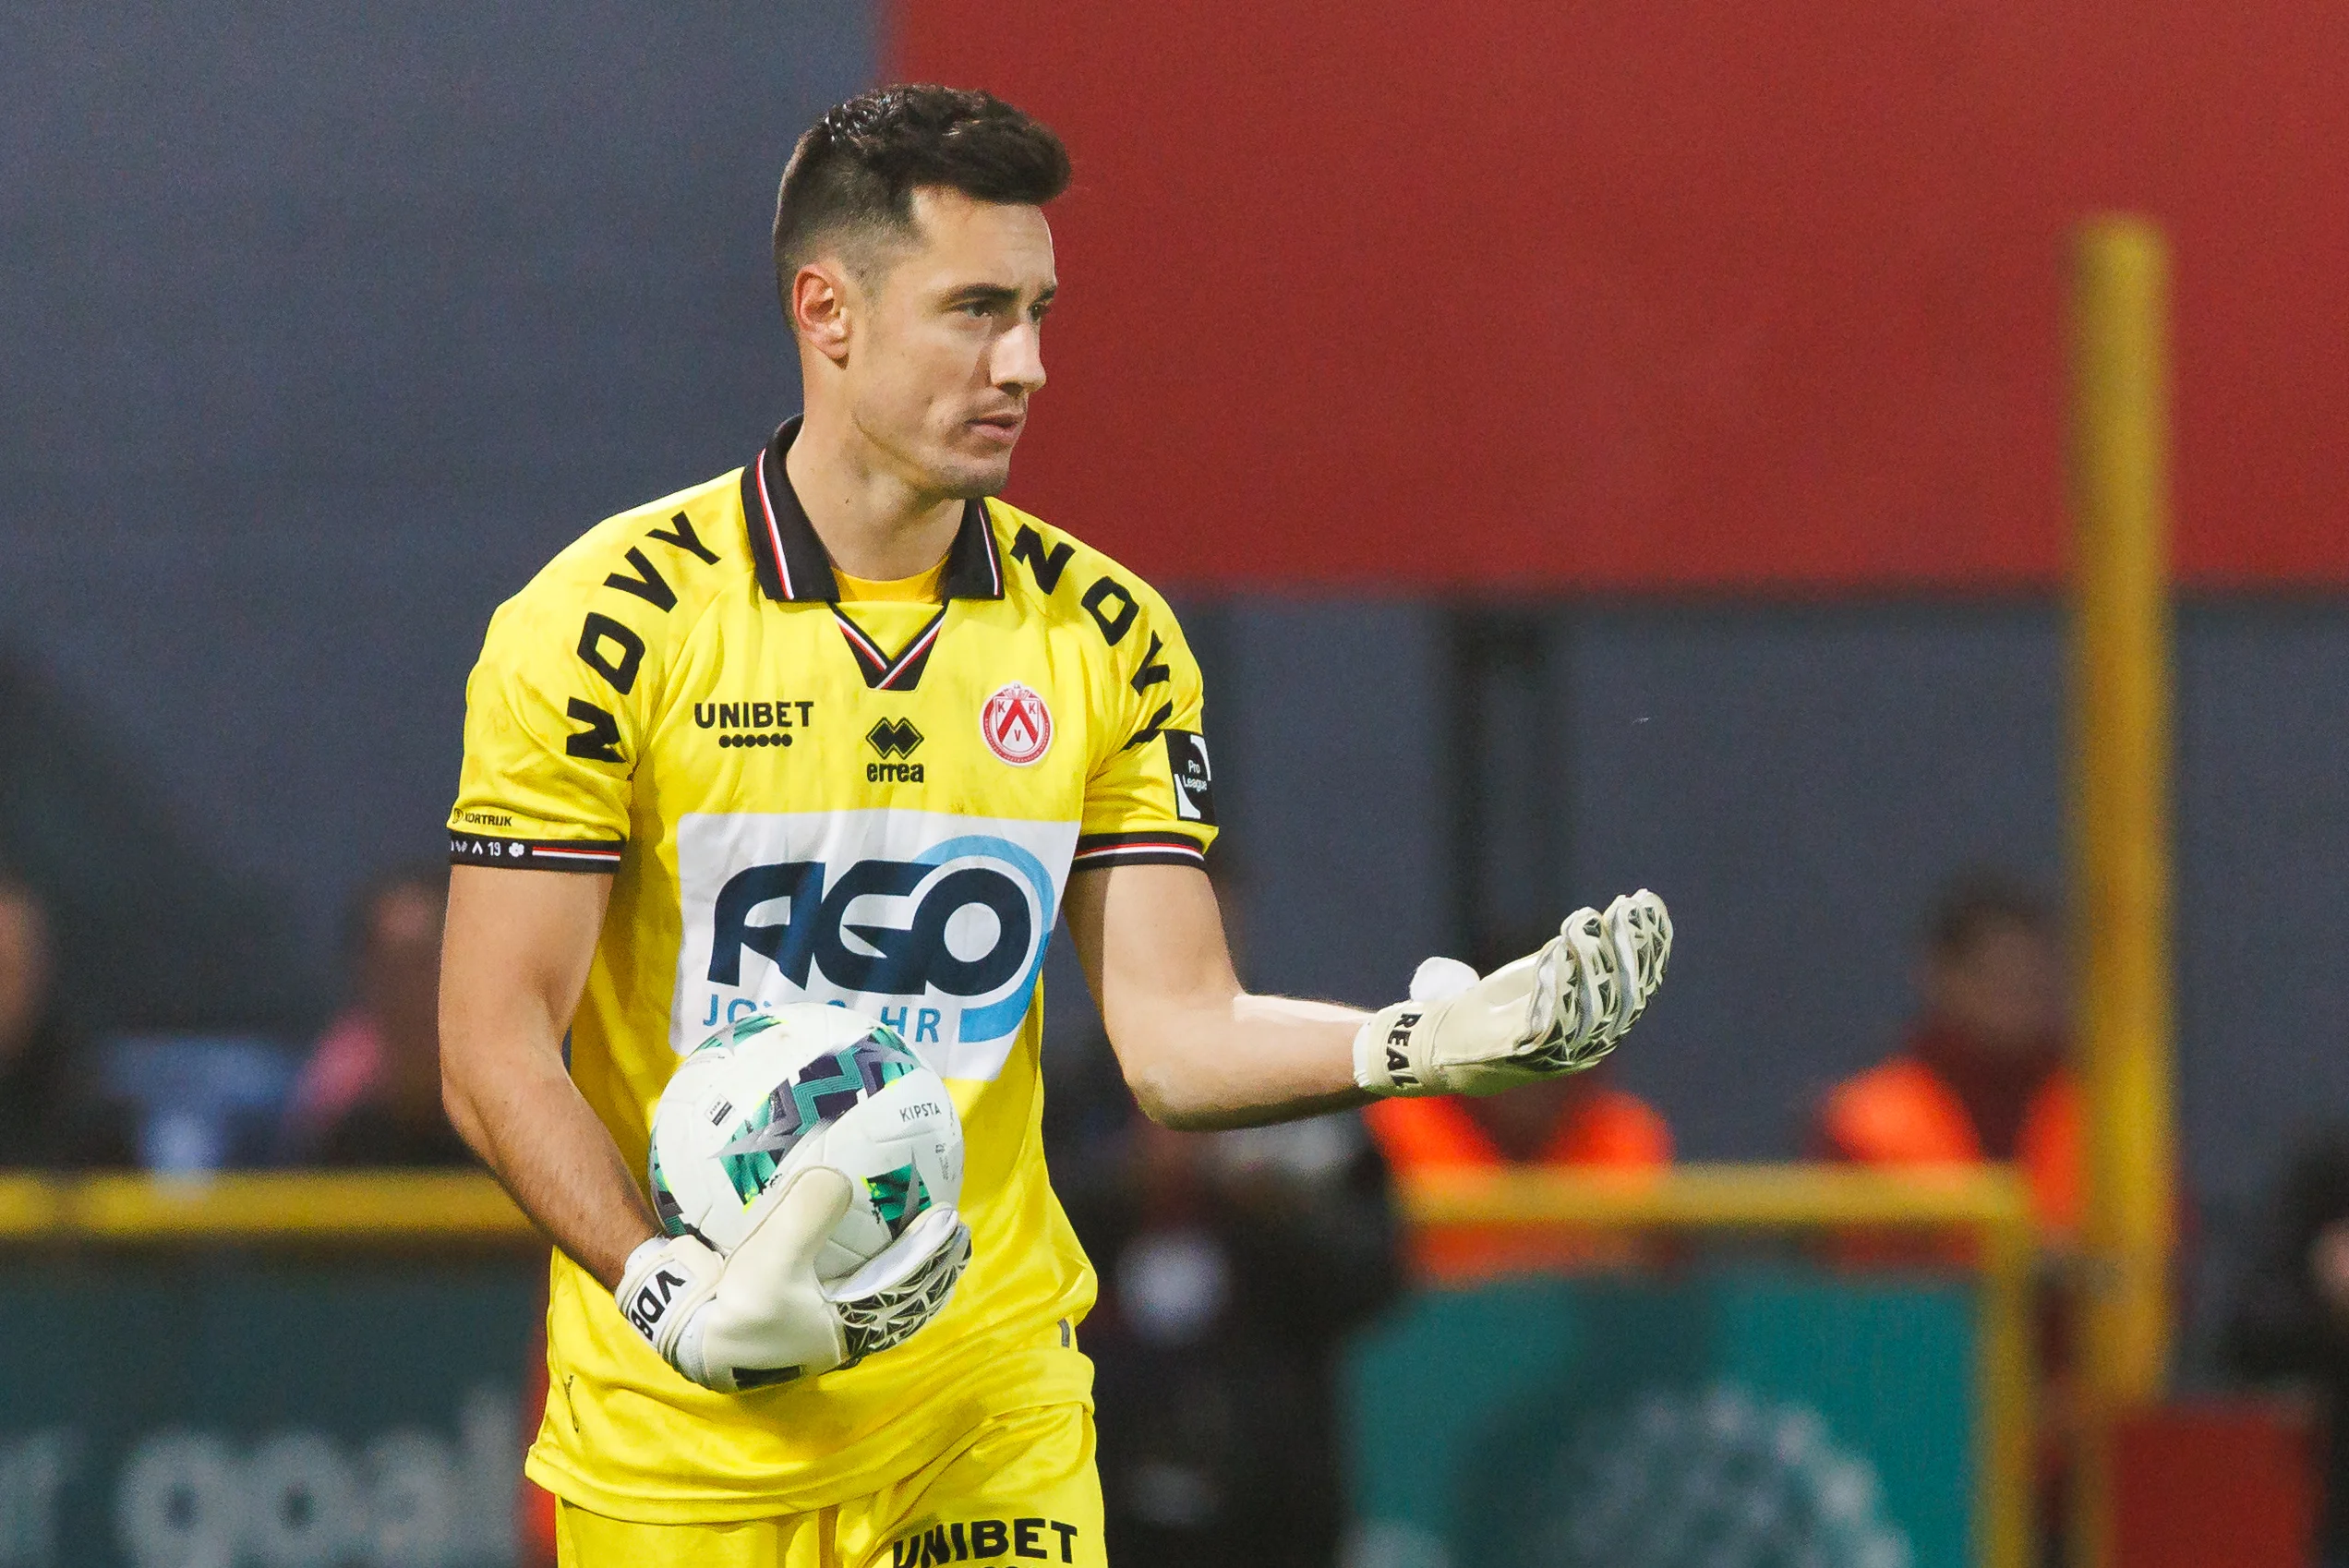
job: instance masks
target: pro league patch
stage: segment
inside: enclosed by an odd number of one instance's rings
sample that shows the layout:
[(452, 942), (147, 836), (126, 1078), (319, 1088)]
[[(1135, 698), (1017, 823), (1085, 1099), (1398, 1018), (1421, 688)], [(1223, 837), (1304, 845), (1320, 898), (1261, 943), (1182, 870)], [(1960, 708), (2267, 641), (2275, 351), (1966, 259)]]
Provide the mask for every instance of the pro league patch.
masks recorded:
[(1203, 734), (1169, 729), (1162, 732), (1175, 791), (1177, 819), (1214, 826), (1216, 820), (1212, 799), (1212, 777), (1208, 750)]

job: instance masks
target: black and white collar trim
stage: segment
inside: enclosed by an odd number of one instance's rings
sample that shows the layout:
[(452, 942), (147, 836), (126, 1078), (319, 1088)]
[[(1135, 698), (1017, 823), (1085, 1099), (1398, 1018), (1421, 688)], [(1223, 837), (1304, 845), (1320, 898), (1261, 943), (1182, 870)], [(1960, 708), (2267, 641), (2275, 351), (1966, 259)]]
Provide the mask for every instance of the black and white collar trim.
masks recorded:
[[(742, 500), (749, 542), (762, 588), (770, 598), (784, 602), (839, 602), (839, 594), (830, 558), (809, 521), (785, 471), (784, 457), (800, 428), (801, 417), (794, 416), (742, 472)], [(946, 598), (1001, 599), (1004, 596), (1003, 563), (984, 501), (973, 499), (965, 503), (962, 525), (948, 553), (942, 586)]]
[(947, 609), (942, 605), (907, 646), (896, 656), (890, 656), (836, 603), (832, 610), (869, 689), (910, 691), (916, 687), (946, 619)]

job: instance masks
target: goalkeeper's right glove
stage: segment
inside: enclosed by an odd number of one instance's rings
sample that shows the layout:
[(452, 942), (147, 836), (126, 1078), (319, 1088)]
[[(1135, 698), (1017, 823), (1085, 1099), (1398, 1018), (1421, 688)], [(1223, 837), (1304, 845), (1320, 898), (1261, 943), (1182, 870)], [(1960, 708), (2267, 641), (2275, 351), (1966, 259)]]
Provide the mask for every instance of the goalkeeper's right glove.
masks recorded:
[(1468, 966), (1451, 959), (1429, 959), (1414, 979), (1411, 1000), (1381, 1010), (1362, 1026), (1354, 1043), (1356, 1085), (1378, 1095), (1484, 1094), (1587, 1068), (1609, 1052), (1640, 1015), (1662, 981), (1672, 945), (1672, 923), (1661, 899), (1645, 889), (1616, 899), (1603, 914), (1588, 908), (1575, 911), (1542, 949), (1478, 979)]
[(943, 1307), (970, 1257), (969, 1230), (953, 1207), (926, 1210), (897, 1239), (850, 1275), (826, 1285), (815, 1276), (814, 1258), (849, 1207), (852, 1190), (848, 1177), (827, 1166), (809, 1166), (765, 1199), (767, 1210), (732, 1253), (722, 1255), (697, 1236), (651, 1237), (631, 1254), (616, 1297), (624, 1317), (679, 1373), (703, 1387), (729, 1393), (764, 1387), (847, 1366), (910, 1335)]

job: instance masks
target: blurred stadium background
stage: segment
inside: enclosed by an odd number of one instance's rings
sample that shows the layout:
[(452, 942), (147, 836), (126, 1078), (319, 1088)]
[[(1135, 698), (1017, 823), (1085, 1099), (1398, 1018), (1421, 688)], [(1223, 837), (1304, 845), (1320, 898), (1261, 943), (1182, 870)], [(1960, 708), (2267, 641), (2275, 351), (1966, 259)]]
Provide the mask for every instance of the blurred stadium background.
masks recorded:
[[(2349, 19), (2307, 5), (1521, 4), (1167, 7), (796, 0), (787, 6), (15, 6), (0, 17), (0, 857), (52, 912), (61, 1011), (143, 1099), (135, 1141), (149, 1164), (270, 1164), (268, 1121), (350, 985), (344, 910), (388, 868), (433, 857), (454, 775), (464, 681), (491, 608), (596, 518), (741, 461), (795, 400), (765, 240), (780, 160), (815, 112), (879, 78), (983, 84), (1058, 127), (1079, 172), (1053, 216), (1066, 292), (1011, 498), (1102, 546), (1174, 595), (1202, 657), (1250, 983), (1375, 1005), (1429, 951), (1473, 953), (1619, 886), (1665, 892), (1681, 933), (1675, 975), (1615, 1079), (1661, 1114), (1681, 1162), (1790, 1162), (1812, 1153), (1821, 1097), (1900, 1043), (1925, 910), (1954, 872), (1986, 864), (2057, 893), (2069, 885), (2067, 313), (2078, 225), (2113, 211), (2138, 215), (2167, 245), (2174, 573), (2170, 867), (2179, 1231), (2169, 1408), (2051, 1480), (2014, 1434), (2018, 1199), (2010, 1183), (1900, 1193), (1798, 1172), (1688, 1178), (1635, 1201), (1588, 1184), (1405, 1194), (1407, 1216), (1635, 1229), (1632, 1250), (1488, 1287), (1410, 1293), (1356, 1333), (1337, 1381), (1355, 1568), (1532, 1562), (2020, 1564), (2044, 1532), (2083, 1563), (2316, 1562), (2305, 1407), (2245, 1401), (2228, 1334), (2293, 1150), (2349, 1111), (2349, 972), (2335, 953), (2349, 919), (2349, 362), (2338, 280), (2349, 271)], [(507, 1562), (531, 1305), (528, 1246), (478, 1193), (352, 1179), (312, 1189), (18, 1183), (0, 1188), (0, 1301), (34, 1333), (0, 1354), (0, 1564)], [(1439, 1428), (1461, 1476), (1541, 1468), (1550, 1513), (1381, 1493), (1382, 1444)], [(1986, 1226), (1930, 1268), (1851, 1272), (1850, 1225)], [(298, 1366), (285, 1386), (221, 1356), (206, 1323), (273, 1313)], [(1652, 1524), (1778, 1490), (1772, 1525), (1610, 1535), (1594, 1496)], [(1051, 971), (1053, 1045), (1082, 1086), (1095, 1027), (1066, 956)], [(1609, 1382), (1522, 1348), (1614, 1333), (1656, 1378)], [(78, 1323), (142, 1324), (125, 1367), (89, 1370)], [(1465, 1347), (1453, 1381), (1411, 1392), (1412, 1334)], [(1491, 1399), (1489, 1426), (1436, 1420), (1447, 1387)], [(1557, 1384), (1548, 1421), (1507, 1402), (1513, 1377)], [(276, 1525), (213, 1526), (231, 1491)], [(2036, 1400), (2052, 1430), (2072, 1420), (2061, 1378)], [(416, 1272), (464, 1233), (462, 1266)]]

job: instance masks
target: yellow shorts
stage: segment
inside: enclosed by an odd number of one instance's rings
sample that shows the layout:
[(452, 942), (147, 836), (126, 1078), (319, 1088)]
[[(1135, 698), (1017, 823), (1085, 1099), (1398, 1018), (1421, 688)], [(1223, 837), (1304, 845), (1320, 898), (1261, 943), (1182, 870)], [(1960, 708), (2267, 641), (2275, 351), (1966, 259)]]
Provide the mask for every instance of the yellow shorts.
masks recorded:
[(1095, 1465), (1093, 1414), (1081, 1404), (1015, 1411), (982, 1423), (966, 1441), (922, 1469), (873, 1494), (808, 1514), (738, 1523), (661, 1525), (619, 1521), (560, 1502), (555, 1522), (560, 1568), (928, 1568), (941, 1563), (1067, 1564), (1105, 1568), (1102, 1497)]

